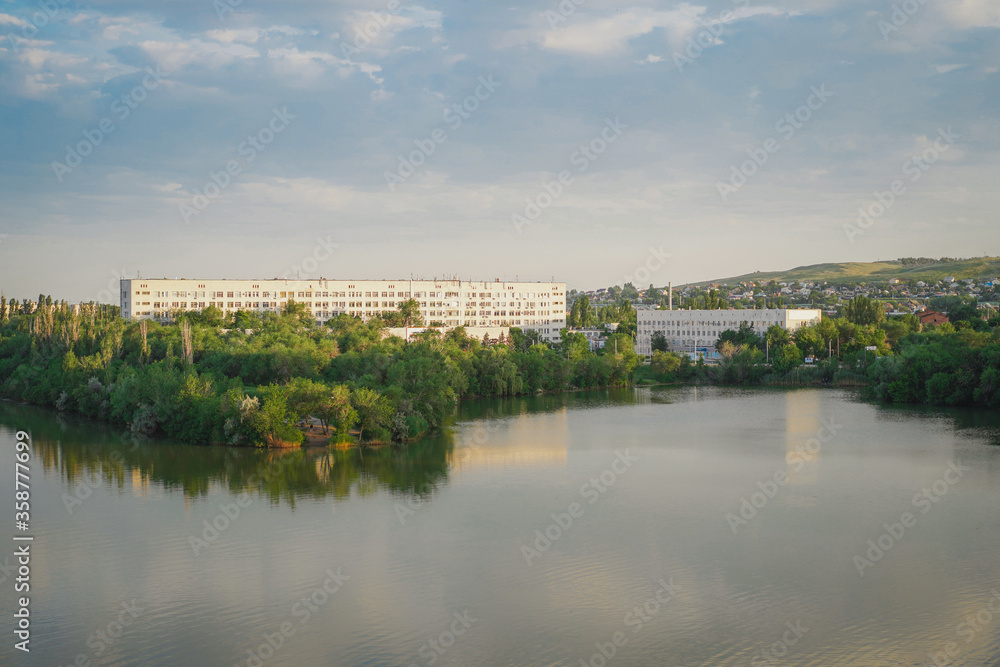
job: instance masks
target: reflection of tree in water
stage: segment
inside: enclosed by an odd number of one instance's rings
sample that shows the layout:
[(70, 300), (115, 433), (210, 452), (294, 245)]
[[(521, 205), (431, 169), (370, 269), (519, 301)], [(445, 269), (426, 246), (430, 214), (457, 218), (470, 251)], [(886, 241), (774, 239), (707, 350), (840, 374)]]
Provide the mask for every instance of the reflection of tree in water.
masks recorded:
[(275, 450), (184, 445), (145, 439), (93, 422), (68, 420), (50, 411), (0, 402), (0, 425), (30, 432), (35, 455), (41, 460), (45, 474), (57, 473), (72, 494), (78, 483), (99, 484), (122, 491), (128, 489), (136, 473), (169, 491), (180, 490), (188, 497), (205, 496), (213, 485), (223, 486), (234, 493), (245, 491), (262, 495), (277, 504), (284, 500), (293, 506), (299, 497), (345, 499), (353, 493), (365, 496), (388, 490), (398, 494), (427, 496), (448, 477), (447, 459), (454, 443), (448, 434), (422, 439), (403, 447), (330, 448)]
[(636, 391), (631, 388), (610, 388), (592, 390), (503, 397), (481, 398), (460, 403), (458, 410), (458, 419), (462, 421), (484, 419), (500, 418), (526, 414), (553, 412), (567, 408), (580, 409), (637, 404)]

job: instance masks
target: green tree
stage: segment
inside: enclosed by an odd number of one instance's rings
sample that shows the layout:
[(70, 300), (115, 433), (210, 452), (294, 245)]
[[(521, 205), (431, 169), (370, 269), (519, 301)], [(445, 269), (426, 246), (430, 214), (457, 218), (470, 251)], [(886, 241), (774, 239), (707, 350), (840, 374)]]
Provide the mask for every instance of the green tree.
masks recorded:
[(880, 303), (863, 295), (859, 295), (848, 301), (843, 308), (843, 314), (845, 318), (854, 323), (860, 325), (866, 325), (879, 324), (884, 321), (886, 316), (885, 311)]
[(803, 359), (802, 353), (798, 346), (792, 343), (788, 343), (778, 348), (772, 358), (772, 368), (775, 373), (783, 374), (802, 365)]
[(253, 414), (253, 422), (254, 429), (266, 445), (276, 447), (300, 444), (304, 437), (302, 432), (293, 425), (294, 416), (289, 410), (290, 389), (283, 385), (272, 384), (265, 387), (258, 387), (259, 407)]
[[(814, 356), (819, 355), (828, 351), (827, 347), (824, 343), (823, 336), (818, 328), (811, 326), (802, 326), (793, 333), (791, 338), (798, 347), (801, 353), (805, 355)], [(770, 348), (775, 351), (785, 346), (789, 340), (782, 344)]]
[(594, 314), (591, 308), (589, 297), (586, 295), (582, 295), (573, 305), (579, 304), (579, 308), (577, 316), (577, 326), (581, 328), (589, 327), (593, 324)]
[(391, 424), (394, 411), (392, 404), (383, 396), (376, 391), (362, 386), (351, 393), (351, 404), (357, 414), (359, 433), (358, 438), (360, 442), (363, 438), (363, 433), (367, 430), (375, 434), (376, 439), (386, 435)]
[(670, 376), (671, 380), (675, 376), (682, 366), (682, 356), (676, 353), (660, 350), (653, 351), (651, 362), (651, 370), (658, 375), (663, 376)]
[(666, 352), (669, 348), (667, 340), (662, 331), (654, 331), (651, 337), (651, 352), (661, 351)]
[(575, 361), (591, 354), (589, 342), (585, 336), (581, 333), (575, 332), (570, 332), (564, 328), (561, 332), (561, 339), (560, 343), (564, 357), (571, 361)]
[(349, 387), (345, 385), (336, 385), (329, 393), (320, 406), (320, 417), (328, 424), (333, 425), (338, 435), (346, 436), (351, 428), (357, 423), (359, 416), (352, 404)]
[(791, 342), (789, 334), (787, 330), (778, 324), (772, 324), (767, 329), (764, 336), (765, 340), (772, 350), (786, 345)]
[(622, 288), (620, 296), (624, 299), (631, 301), (636, 300), (640, 297), (637, 288), (631, 282), (627, 282)]

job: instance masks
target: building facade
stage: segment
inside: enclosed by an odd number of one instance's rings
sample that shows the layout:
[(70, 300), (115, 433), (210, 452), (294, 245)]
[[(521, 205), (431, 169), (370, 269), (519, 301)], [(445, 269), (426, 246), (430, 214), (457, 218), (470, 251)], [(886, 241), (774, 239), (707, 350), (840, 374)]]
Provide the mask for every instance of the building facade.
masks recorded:
[(921, 325), (936, 325), (946, 323), (950, 321), (947, 315), (940, 312), (928, 309), (917, 313)]
[(558, 341), (561, 328), (566, 327), (566, 287), (562, 282), (520, 282), (445, 280), (284, 280), (136, 279), (121, 279), (121, 315), (128, 320), (144, 319), (169, 320), (177, 312), (217, 307), (226, 314), (241, 310), (259, 313), (280, 312), (289, 301), (301, 302), (320, 323), (340, 314), (356, 316), (365, 320), (384, 311), (395, 310), (404, 300), (415, 299), (426, 324), (439, 323), (443, 327), (515, 327), (538, 330), (543, 340)]
[(688, 354), (695, 358), (702, 356), (707, 359), (719, 358), (715, 346), (722, 332), (729, 329), (737, 330), (744, 321), (760, 336), (772, 325), (776, 324), (791, 332), (806, 324), (819, 323), (822, 313), (819, 309), (741, 309), (719, 310), (664, 310), (642, 309), (637, 311), (637, 330), (636, 353), (648, 356), (652, 355), (651, 340), (654, 332), (659, 331), (664, 334), (670, 350)]

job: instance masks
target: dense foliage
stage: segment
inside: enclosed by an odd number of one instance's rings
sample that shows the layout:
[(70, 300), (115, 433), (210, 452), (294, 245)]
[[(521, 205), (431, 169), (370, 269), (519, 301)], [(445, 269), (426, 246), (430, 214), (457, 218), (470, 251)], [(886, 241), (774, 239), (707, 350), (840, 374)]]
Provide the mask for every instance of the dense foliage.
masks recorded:
[(413, 323), (413, 314), (398, 310), (367, 322), (343, 314), (323, 325), (316, 324), (301, 305), (292, 303), (281, 315), (239, 311), (225, 319), (217, 308), (178, 316), (176, 324), (162, 325), (152, 321), (126, 322), (117, 315), (117, 308), (91, 305), (75, 309), (51, 302), (0, 320), (0, 388), (5, 396), (126, 425), (138, 433), (162, 433), (191, 442), (281, 446), (302, 442), (304, 432), (296, 426), (311, 417), (340, 440), (352, 434), (360, 440), (381, 442), (411, 439), (442, 424), (462, 396), (501, 396), (580, 388), (630, 385), (638, 360), (629, 335), (612, 336), (610, 351), (594, 354), (580, 334), (567, 334), (559, 347), (540, 343), (536, 334), (511, 328), (509, 338), (496, 344), (469, 338), (461, 327), (444, 335), (432, 330), (413, 343), (383, 335), (388, 324)]
[[(859, 297), (840, 319), (824, 317), (818, 324), (802, 327), (791, 334), (775, 325), (760, 337), (748, 326), (723, 332), (716, 347), (723, 357), (718, 366), (700, 372), (708, 380), (736, 384), (780, 383), (784, 381), (867, 384), (876, 398), (882, 401), (944, 405), (977, 405), (1000, 408), (1000, 323), (994, 318), (987, 322), (974, 302), (954, 297), (936, 304), (949, 314), (951, 321), (937, 326), (922, 326), (915, 315), (886, 317), (874, 302)], [(813, 365), (803, 368), (804, 357), (813, 357)], [(686, 377), (700, 375), (693, 368)]]

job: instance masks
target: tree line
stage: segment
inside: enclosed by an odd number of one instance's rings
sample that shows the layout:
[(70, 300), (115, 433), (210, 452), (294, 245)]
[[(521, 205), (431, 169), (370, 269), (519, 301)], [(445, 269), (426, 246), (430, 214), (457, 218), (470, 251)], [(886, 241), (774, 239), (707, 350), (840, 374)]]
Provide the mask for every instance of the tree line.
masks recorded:
[(30, 312), (13, 312), (0, 322), (0, 391), (5, 396), (129, 427), (134, 433), (161, 434), (194, 443), (283, 446), (302, 443), (304, 422), (316, 422), (335, 440), (375, 442), (408, 441), (442, 425), (462, 397), (505, 396), (571, 389), (630, 385), (638, 360), (629, 335), (619, 334), (611, 352), (592, 352), (584, 336), (566, 332), (559, 346), (540, 342), (537, 333), (514, 328), (500, 341), (470, 338), (461, 327), (445, 333), (431, 329), (410, 342), (385, 334), (387, 326), (421, 326), (419, 310), (411, 303), (366, 321), (343, 314), (319, 325), (302, 304), (290, 302), (281, 314), (238, 311), (226, 316), (217, 308), (175, 314), (173, 323), (122, 320), (116, 307), (87, 304), (73, 308), (62, 302), (42, 302)]
[[(915, 314), (888, 317), (879, 302), (860, 296), (845, 304), (838, 317), (823, 316), (820, 322), (790, 332), (774, 324), (759, 336), (746, 322), (736, 330), (724, 330), (715, 346), (722, 356), (718, 365), (691, 362), (686, 356), (670, 352), (664, 335), (653, 335), (651, 366), (641, 377), (657, 381), (708, 381), (728, 384), (843, 383), (866, 385), (871, 396), (884, 402), (1000, 407), (1000, 317), (985, 319), (975, 300), (949, 296), (936, 303), (949, 317), (949, 322), (937, 325), (922, 325)], [(802, 367), (806, 357), (812, 357), (812, 364)]]

